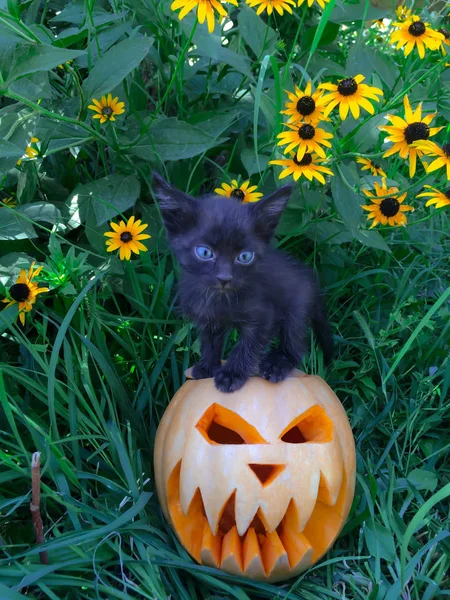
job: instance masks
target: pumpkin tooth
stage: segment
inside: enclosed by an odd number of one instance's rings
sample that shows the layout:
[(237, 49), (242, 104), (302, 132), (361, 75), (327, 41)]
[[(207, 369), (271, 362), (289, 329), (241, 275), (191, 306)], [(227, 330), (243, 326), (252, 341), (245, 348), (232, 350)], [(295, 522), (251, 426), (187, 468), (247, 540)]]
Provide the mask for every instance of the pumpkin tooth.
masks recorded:
[(264, 578), (265, 574), (261, 552), (256, 533), (254, 528), (250, 527), (245, 537), (243, 544), (243, 564), (244, 570), (247, 576), (257, 579)]
[(233, 527), (224, 537), (222, 541), (221, 566), (222, 569), (230, 573), (242, 576), (243, 568), (242, 544), (235, 525)]
[(301, 533), (313, 512), (316, 504), (320, 478), (320, 473), (318, 469), (314, 469), (306, 478), (299, 469), (297, 473), (292, 473), (292, 486), (295, 491), (286, 510), (286, 515), (291, 511), (294, 518), (295, 531)]
[(266, 533), (266, 538), (262, 545), (261, 549), (266, 575), (269, 577), (273, 570), (281, 569), (285, 572), (290, 570), (290, 566), (288, 556), (286, 551), (276, 531)]
[(330, 474), (325, 475), (321, 469), (317, 501), (320, 501), (329, 506), (335, 506), (342, 483), (342, 469), (337, 468)]
[(280, 539), (287, 553), (291, 569), (299, 567), (303, 570), (309, 567), (311, 563), (313, 552), (313, 548), (307, 538), (302, 534), (296, 533), (288, 528), (284, 528), (279, 535)]
[(215, 568), (220, 568), (221, 556), (221, 537), (213, 534), (208, 522), (205, 517), (205, 521), (203, 531), (201, 554), (201, 563)]

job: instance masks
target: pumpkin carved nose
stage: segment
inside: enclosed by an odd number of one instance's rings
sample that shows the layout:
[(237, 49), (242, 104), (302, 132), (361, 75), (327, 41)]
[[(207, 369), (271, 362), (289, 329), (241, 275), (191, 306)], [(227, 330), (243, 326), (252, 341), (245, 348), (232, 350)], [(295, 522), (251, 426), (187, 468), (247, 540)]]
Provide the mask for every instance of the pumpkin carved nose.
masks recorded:
[(280, 474), (285, 468), (285, 465), (281, 464), (248, 464), (249, 467), (259, 480), (263, 487), (266, 487), (272, 483)]

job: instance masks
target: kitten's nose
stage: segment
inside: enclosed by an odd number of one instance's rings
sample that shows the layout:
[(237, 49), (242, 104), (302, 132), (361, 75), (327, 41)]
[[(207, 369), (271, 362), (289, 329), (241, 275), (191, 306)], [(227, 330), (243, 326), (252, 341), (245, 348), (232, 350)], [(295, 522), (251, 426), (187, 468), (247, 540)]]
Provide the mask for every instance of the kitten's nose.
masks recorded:
[(231, 276), (227, 275), (217, 275), (217, 279), (221, 285), (224, 288), (228, 286), (232, 278)]

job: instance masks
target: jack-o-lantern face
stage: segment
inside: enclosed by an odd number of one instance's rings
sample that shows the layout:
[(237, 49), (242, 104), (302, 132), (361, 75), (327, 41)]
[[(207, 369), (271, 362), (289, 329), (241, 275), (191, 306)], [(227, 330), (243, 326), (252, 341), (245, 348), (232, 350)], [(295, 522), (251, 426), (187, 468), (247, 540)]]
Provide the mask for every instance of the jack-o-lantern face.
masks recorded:
[(198, 562), (251, 578), (275, 581), (296, 575), (318, 560), (332, 544), (345, 522), (353, 498), (355, 475), (355, 453), (353, 437), (344, 409), (335, 395), (321, 378), (294, 372), (287, 380), (276, 385), (255, 377), (235, 394), (223, 394), (215, 389), (213, 379), (185, 382), (169, 405), (158, 429), (155, 447), (155, 472), (158, 494), (166, 517), (172, 525), (182, 543)]

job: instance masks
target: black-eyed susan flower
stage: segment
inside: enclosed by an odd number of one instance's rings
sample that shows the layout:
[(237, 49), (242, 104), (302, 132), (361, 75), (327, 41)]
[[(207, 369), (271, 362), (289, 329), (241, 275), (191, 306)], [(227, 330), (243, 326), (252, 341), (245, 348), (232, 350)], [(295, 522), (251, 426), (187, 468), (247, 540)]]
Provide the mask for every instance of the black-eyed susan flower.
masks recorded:
[(112, 98), (112, 94), (110, 93), (106, 96), (102, 96), (100, 101), (94, 98), (92, 100), (93, 104), (89, 105), (88, 108), (95, 112), (93, 116), (94, 119), (100, 119), (101, 125), (107, 121), (115, 121), (115, 116), (125, 113), (125, 106), (124, 102), (119, 102), (119, 97)]
[[(308, 7), (311, 7), (313, 5), (314, 1), (315, 0), (298, 0), (298, 7), (302, 6), (303, 3), (307, 1), (308, 5)], [(326, 4), (331, 1), (329, 0), (316, 0), (318, 5), (323, 9), (325, 8), (325, 4)]]
[(407, 222), (405, 212), (410, 211), (414, 211), (413, 207), (402, 204), (406, 197), (406, 192), (398, 196), (399, 189), (395, 187), (387, 188), (385, 182), (381, 186), (376, 182), (374, 182), (375, 194), (365, 189), (361, 190), (370, 200), (371, 204), (367, 205), (362, 205), (362, 208), (369, 211), (368, 220), (373, 219), (370, 229), (380, 223), (384, 225), (396, 226), (400, 225), (405, 226)]
[(268, 15), (271, 15), (274, 10), (281, 16), (284, 14), (284, 10), (291, 14), (293, 12), (291, 7), (296, 6), (296, 2), (293, 0), (246, 0), (246, 3), (252, 8), (258, 6), (256, 13), (258, 16), (266, 10)]
[(11, 196), (0, 200), (0, 201), (3, 205), (8, 207), (10, 208), (14, 208), (17, 204), (16, 200)]
[(444, 39), (444, 35), (432, 29), (428, 23), (421, 21), (420, 17), (414, 15), (403, 21), (399, 21), (392, 24), (398, 28), (391, 34), (390, 41), (391, 44), (397, 43), (396, 49), (404, 48), (404, 54), (408, 57), (416, 45), (420, 59), (425, 58), (425, 48), (432, 50), (436, 50), (441, 46)]
[(333, 176), (333, 172), (328, 168), (319, 164), (323, 162), (316, 154), (306, 153), (300, 161), (297, 158), (294, 152), (291, 152), (291, 158), (287, 159), (273, 160), (268, 163), (271, 164), (286, 167), (279, 175), (279, 180), (291, 175), (296, 182), (301, 176), (305, 176), (310, 182), (315, 177), (321, 184), (325, 184), (325, 179), (322, 173)]
[(441, 28), (437, 30), (440, 33), (444, 36), (444, 40), (442, 42), (441, 48), (443, 55), (447, 55), (447, 50), (444, 46), (450, 46), (450, 31), (445, 28)]
[(358, 119), (360, 115), (360, 106), (373, 115), (375, 110), (369, 99), (379, 102), (380, 98), (378, 96), (383, 96), (383, 91), (378, 88), (362, 83), (366, 77), (360, 74), (353, 77), (348, 77), (341, 80), (337, 84), (327, 83), (320, 84), (319, 88), (332, 92), (323, 97), (327, 104), (324, 112), (326, 116), (339, 104), (339, 112), (341, 120), (345, 120), (350, 110), (354, 118)]
[(446, 167), (447, 180), (450, 180), (450, 143), (445, 143), (442, 147), (435, 143), (429, 140), (420, 141), (414, 142), (414, 146), (421, 150), (425, 156), (438, 157), (426, 166), (426, 172), (429, 173), (437, 170), (440, 168)]
[(400, 4), (396, 9), (396, 15), (399, 21), (401, 21), (407, 19), (412, 15), (412, 11), (402, 4)]
[(362, 165), (361, 171), (369, 170), (373, 176), (377, 176), (388, 177), (384, 171), (381, 166), (372, 160), (367, 158), (360, 157), (356, 158), (356, 162)]
[(283, 151), (285, 155), (297, 147), (297, 160), (301, 161), (306, 152), (314, 152), (321, 157), (325, 159), (325, 152), (321, 146), (331, 147), (331, 143), (327, 140), (333, 139), (333, 135), (322, 129), (306, 123), (294, 124), (286, 123), (290, 131), (285, 131), (276, 136), (281, 140), (276, 144), (280, 146), (289, 144)]
[(309, 123), (315, 126), (322, 120), (328, 120), (324, 114), (324, 108), (326, 104), (323, 99), (323, 91), (316, 91), (312, 94), (312, 85), (310, 80), (303, 91), (297, 86), (295, 86), (295, 93), (286, 91), (289, 100), (285, 105), (286, 109), (280, 112), (289, 116), (288, 123), (294, 123), (299, 122)]
[(232, 180), (231, 185), (227, 183), (222, 183), (220, 187), (216, 188), (214, 191), (219, 195), (225, 196), (230, 198), (234, 198), (244, 203), (257, 202), (263, 195), (262, 193), (257, 191), (257, 185), (250, 186), (250, 180), (245, 181), (240, 185), (237, 180)]
[(416, 171), (416, 166), (417, 156), (422, 156), (424, 152), (413, 144), (419, 140), (426, 140), (440, 131), (442, 127), (429, 128), (429, 125), (437, 113), (430, 114), (422, 118), (422, 107), (421, 102), (413, 113), (408, 97), (405, 94), (404, 99), (405, 119), (400, 117), (388, 114), (385, 118), (393, 124), (390, 126), (379, 126), (380, 130), (388, 132), (389, 136), (385, 138), (385, 142), (393, 142), (393, 146), (384, 153), (382, 157), (388, 157), (399, 152), (400, 157), (404, 159), (409, 158), (409, 174), (412, 178)]
[(25, 152), (23, 156), (17, 161), (17, 167), (21, 164), (23, 159), (30, 159), (32, 160), (36, 158), (39, 154), (39, 150), (37, 146), (40, 141), (37, 137), (31, 137), (30, 141), (25, 150)]
[[(223, 6), (222, 0), (175, 0), (171, 5), (171, 10), (175, 11), (181, 8), (178, 18), (181, 20), (191, 11), (196, 10), (198, 20), (200, 24), (204, 23), (206, 18), (208, 30), (211, 34), (215, 27), (215, 15), (214, 10), (216, 10), (219, 16), (218, 21), (227, 16), (227, 12)], [(226, 2), (238, 6), (237, 0), (226, 0)]]
[(135, 217), (131, 216), (127, 223), (122, 220), (117, 224), (111, 221), (110, 225), (113, 231), (104, 232), (105, 236), (112, 239), (106, 240), (107, 252), (112, 252), (120, 248), (119, 255), (120, 260), (130, 260), (132, 252), (138, 255), (140, 251), (144, 252), (148, 251), (147, 247), (141, 243), (141, 240), (152, 238), (150, 235), (141, 233), (148, 227), (148, 224), (141, 223), (141, 220), (135, 221)]
[(25, 315), (32, 310), (33, 305), (36, 301), (36, 296), (44, 292), (48, 292), (50, 288), (42, 287), (38, 287), (38, 284), (34, 283), (33, 280), (40, 273), (43, 268), (43, 266), (34, 269), (35, 262), (33, 262), (30, 267), (28, 273), (23, 268), (21, 271), (16, 281), (9, 289), (8, 297), (2, 300), (3, 303), (7, 303), (7, 307), (18, 303), (18, 315), (22, 325), (25, 325)]
[(427, 197), (430, 199), (425, 203), (427, 207), (434, 204), (437, 208), (441, 208), (445, 206), (450, 206), (450, 188), (446, 192), (442, 192), (431, 186), (425, 185), (424, 187), (430, 190), (417, 195), (417, 197)]

